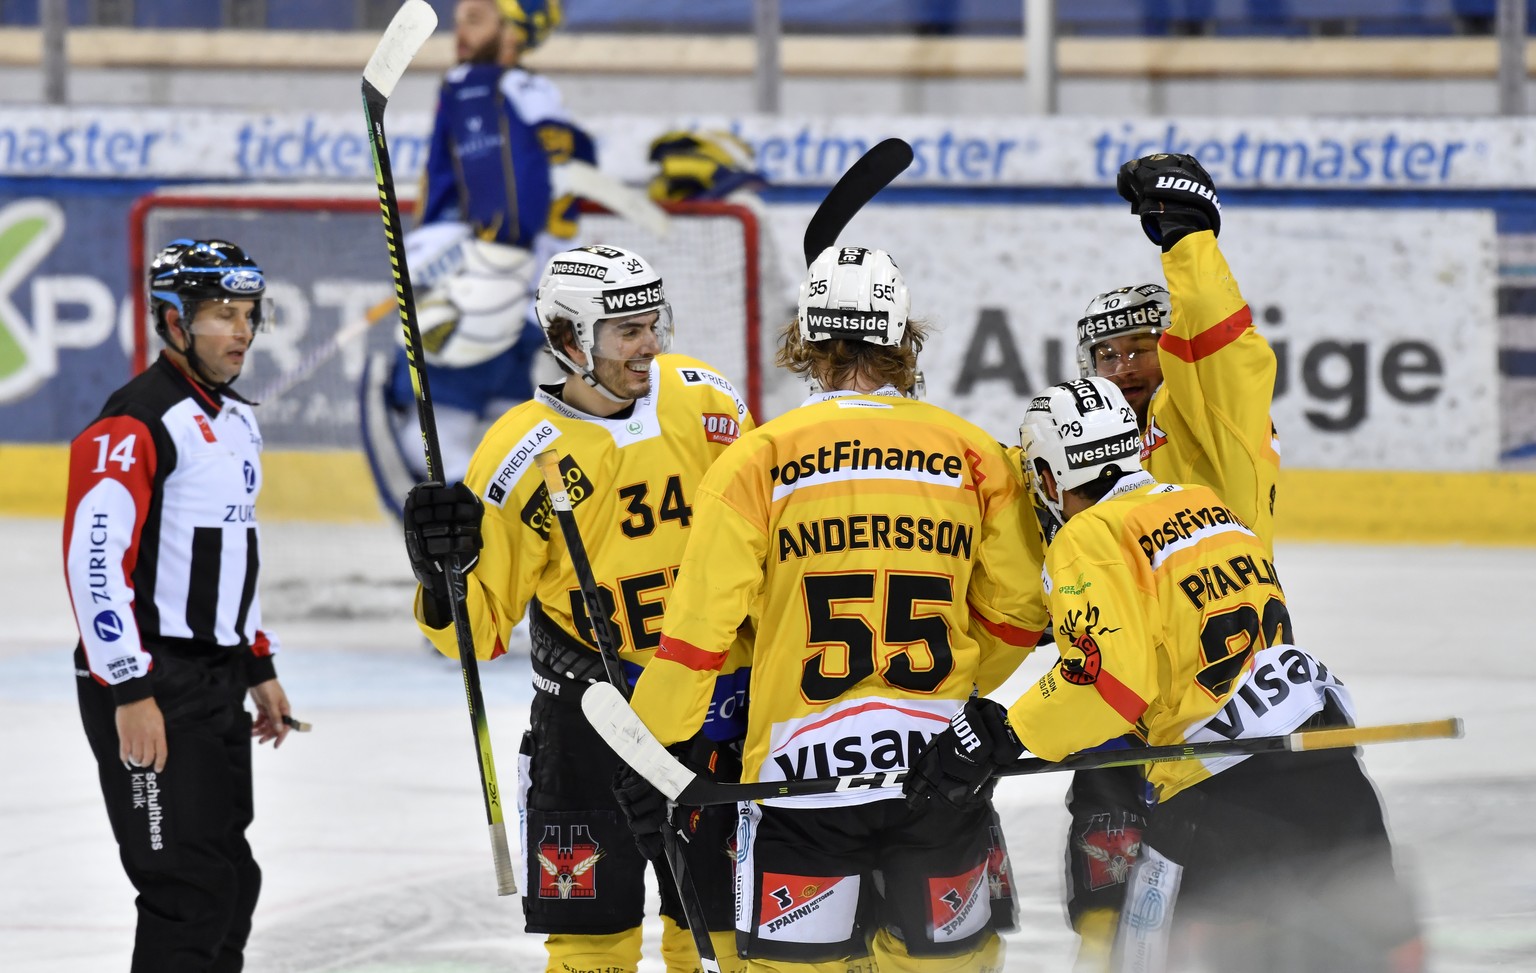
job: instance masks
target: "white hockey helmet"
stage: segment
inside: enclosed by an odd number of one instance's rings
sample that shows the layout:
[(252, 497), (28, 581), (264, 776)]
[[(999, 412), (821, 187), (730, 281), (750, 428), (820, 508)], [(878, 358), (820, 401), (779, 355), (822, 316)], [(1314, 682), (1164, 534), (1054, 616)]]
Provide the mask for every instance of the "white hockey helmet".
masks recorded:
[(538, 286), (536, 305), (537, 318), (548, 339), (551, 327), (559, 321), (571, 322), (576, 343), (585, 355), (588, 363), (580, 366), (550, 340), (551, 351), (558, 360), (593, 387), (606, 393), (591, 373), (597, 357), (607, 357), (599, 346), (599, 323), (604, 320), (625, 318), (652, 311), (660, 312), (654, 329), (662, 352), (669, 348), (673, 331), (672, 310), (665, 297), (662, 278), (644, 258), (626, 249), (604, 245), (588, 245), (556, 254), (547, 265)]
[(828, 247), (813, 261), (799, 290), (798, 325), (801, 338), (808, 343), (843, 338), (885, 346), (899, 346), (905, 333), (910, 307), (910, 294), (899, 269), (887, 251), (860, 247)]
[(1171, 312), (1168, 290), (1159, 284), (1147, 283), (1120, 288), (1098, 295), (1089, 304), (1077, 325), (1077, 354), (1081, 377), (1097, 375), (1093, 347), (1107, 340), (1134, 334), (1160, 335), (1169, 325)]
[[(1106, 378), (1090, 377), (1059, 384), (1032, 399), (1020, 428), (1020, 442), (1023, 452), (1025, 477), (1042, 502), (1063, 523), (1062, 494), (1107, 475), (1120, 476), (1141, 470), (1141, 437), (1136, 416), (1119, 389)], [(1042, 460), (1049, 469), (1056, 483), (1057, 496), (1054, 501), (1047, 495), (1036, 466)]]

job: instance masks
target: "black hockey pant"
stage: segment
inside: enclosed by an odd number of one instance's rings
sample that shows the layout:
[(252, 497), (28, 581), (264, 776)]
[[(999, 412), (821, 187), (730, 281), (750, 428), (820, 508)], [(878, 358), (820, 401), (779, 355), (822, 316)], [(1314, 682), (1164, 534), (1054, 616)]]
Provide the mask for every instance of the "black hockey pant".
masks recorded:
[[(237, 973), (244, 965), (243, 953), (262, 878), (244, 834), (253, 817), (251, 778), (251, 718), (243, 707), (245, 681), (234, 659), (208, 661), (177, 658), (161, 652), (156, 656), (155, 697), (166, 719), (168, 756), (164, 771), (156, 775), (152, 768), (126, 769), (120, 760), (112, 692), (88, 676), (77, 676), (77, 693), (85, 732), (97, 762), (99, 780), (124, 869), (137, 891), (137, 926), (131, 973)], [(77, 651), (77, 673), (86, 668)]]

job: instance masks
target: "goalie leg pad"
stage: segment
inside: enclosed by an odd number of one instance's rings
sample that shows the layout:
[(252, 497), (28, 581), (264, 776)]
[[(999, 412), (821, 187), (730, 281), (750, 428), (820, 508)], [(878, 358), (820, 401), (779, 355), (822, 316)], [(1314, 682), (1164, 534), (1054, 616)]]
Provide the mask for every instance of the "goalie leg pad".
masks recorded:
[(426, 479), (425, 463), (413, 397), (407, 385), (406, 400), (410, 409), (391, 406), (393, 374), (389, 353), (381, 352), (370, 355), (360, 378), (359, 393), (360, 437), (367, 462), (382, 506), (397, 519), (402, 516), (404, 499), (414, 485)]
[(417, 319), (428, 364), (458, 368), (478, 365), (501, 355), (521, 339), (530, 296), (534, 289), (535, 262), (532, 253), (526, 249), (469, 238), (460, 240), (428, 265), (430, 273), (413, 274), (413, 286), (418, 288)]

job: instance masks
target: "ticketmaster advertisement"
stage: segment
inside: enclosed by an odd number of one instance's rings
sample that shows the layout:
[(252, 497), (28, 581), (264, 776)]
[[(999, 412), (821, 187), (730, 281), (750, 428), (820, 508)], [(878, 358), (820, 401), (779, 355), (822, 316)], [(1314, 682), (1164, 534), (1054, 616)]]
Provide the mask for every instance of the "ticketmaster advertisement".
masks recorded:
[[(1536, 429), (1511, 406), (1511, 355), (1500, 335), (1519, 323), (1499, 317), (1517, 241), (1531, 239), (1536, 162), (1518, 150), (1523, 133), (1501, 121), (1149, 121), (880, 118), (847, 121), (745, 118), (713, 120), (755, 141), (763, 165), (783, 189), (769, 194), (767, 225), (779, 272), (761, 278), (771, 327), (803, 270), (798, 245), (814, 199), (869, 144), (896, 133), (912, 141), (919, 157), (897, 188), (854, 220), (842, 240), (890, 249), (911, 284), (913, 311), (936, 328), (922, 361), (930, 399), (969, 417), (1002, 442), (1013, 442), (1023, 405), (1044, 385), (1076, 375), (1072, 328), (1091, 296), (1117, 286), (1162, 279), (1158, 252), (1112, 193), (1119, 159), (1158, 149), (1198, 152), (1222, 187), (1227, 212), (1221, 246), (1279, 362), (1273, 410), (1289, 468), (1492, 470), (1536, 441)], [(7, 442), (63, 443), (86, 425), (110, 390), (128, 379), (139, 314), (131, 302), (129, 216), (135, 200), (158, 185), (213, 179), (276, 183), (275, 192), (368, 196), (372, 178), (360, 121), (349, 116), (180, 111), (6, 109), (0, 112), (0, 417)], [(242, 387), (257, 393), (391, 293), (377, 210), (342, 213), (210, 214), (201, 223), (156, 226), (154, 234), (228, 234), (266, 264), (278, 310), (277, 329), (257, 340)], [(270, 449), (353, 446), (358, 377), (374, 353), (387, 354), (396, 329), (387, 321), (325, 360), (310, 379), (262, 406)], [(678, 349), (711, 360), (746, 387), (745, 358), (723, 345), (705, 293), (679, 300)], [(633, 181), (644, 179), (643, 142), (682, 119), (595, 119), (606, 170)], [(391, 120), (401, 186), (413, 187), (428, 118), (405, 113)], [(771, 416), (799, 398), (800, 388), (763, 367), (762, 413)], [(656, 245), (669, 280), (697, 271)], [(732, 280), (731, 268), (711, 265), (705, 282)], [(304, 190), (284, 186), (296, 179), (325, 180)], [(742, 292), (733, 280), (726, 304)]]
[[(1196, 153), (1222, 188), (1351, 189), (1478, 189), (1536, 187), (1536, 160), (1527, 149), (1529, 131), (1516, 119), (1283, 119), (1033, 118), (909, 116), (814, 117), (742, 116), (685, 117), (629, 115), (582, 118), (598, 140), (604, 168), (623, 179), (644, 180), (647, 143), (658, 134), (678, 127), (703, 126), (732, 130), (755, 147), (761, 167), (778, 185), (829, 186), (864, 150), (886, 137), (899, 136), (913, 144), (916, 159), (901, 185), (946, 187), (1111, 186), (1120, 162), (1155, 151)], [(58, 108), (9, 107), (0, 112), (0, 177), (117, 179), (372, 180), (371, 158), (360, 114), (328, 112), (243, 112), (218, 109)], [(397, 178), (413, 181), (423, 163), (431, 114), (423, 109), (390, 114), (391, 159)]]

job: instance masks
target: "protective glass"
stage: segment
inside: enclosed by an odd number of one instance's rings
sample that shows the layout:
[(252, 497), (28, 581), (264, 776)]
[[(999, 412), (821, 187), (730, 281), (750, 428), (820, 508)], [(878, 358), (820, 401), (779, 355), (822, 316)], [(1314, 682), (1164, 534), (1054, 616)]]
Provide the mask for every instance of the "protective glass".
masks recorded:
[(673, 316), (670, 304), (664, 303), (658, 307), (620, 317), (600, 319), (596, 324), (593, 345), (593, 357), (624, 361), (636, 358), (664, 353), (670, 348), (674, 333)]
[(1020, 451), (1019, 458), (1026, 487), (1032, 490), (1038, 490), (1037, 477), (1030, 453), (1036, 438), (1027, 420), (1020, 425), (1019, 432)]
[(1104, 341), (1092, 347), (1090, 355), (1090, 374), (1103, 376), (1113, 374), (1123, 369), (1136, 370), (1158, 362), (1158, 337), (1149, 334), (1121, 340), (1120, 342)]
[(194, 335), (221, 336), (225, 337), (248, 332), (255, 334), (267, 332), (272, 329), (275, 316), (275, 307), (271, 299), (265, 297), (257, 300), (245, 299), (225, 299), (219, 298), (198, 300), (191, 307), (192, 315), (188, 330)]

